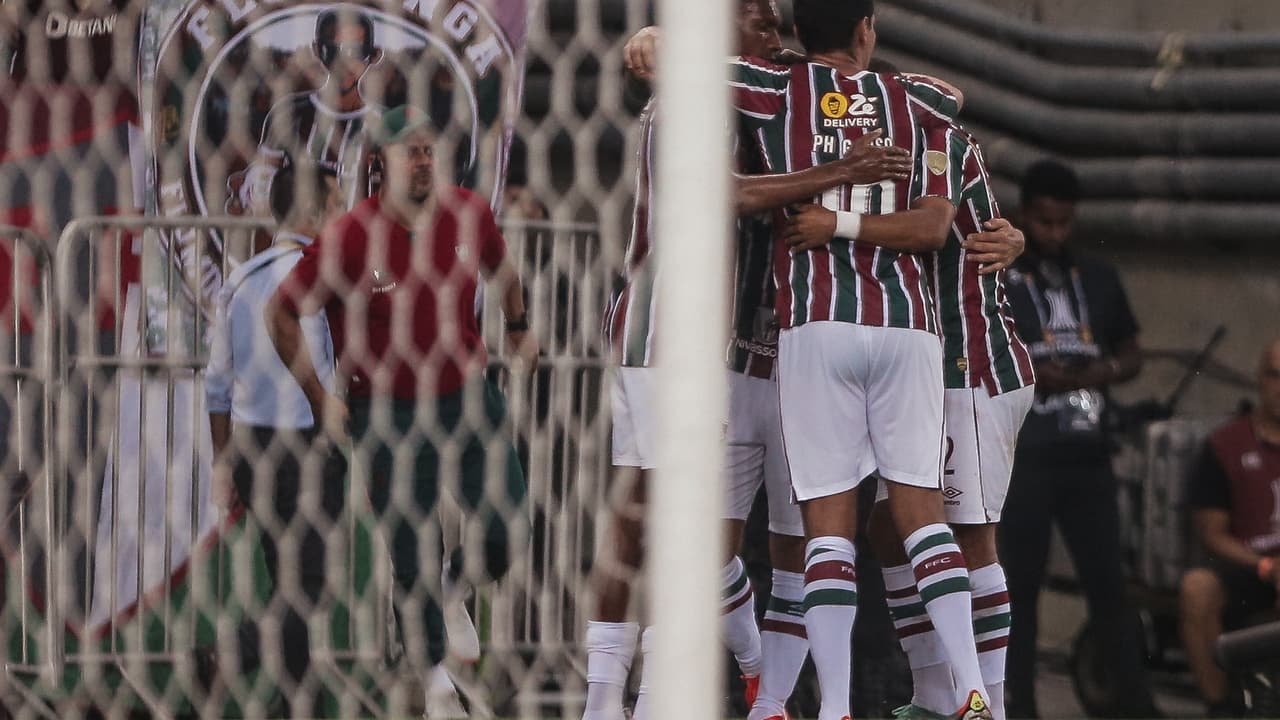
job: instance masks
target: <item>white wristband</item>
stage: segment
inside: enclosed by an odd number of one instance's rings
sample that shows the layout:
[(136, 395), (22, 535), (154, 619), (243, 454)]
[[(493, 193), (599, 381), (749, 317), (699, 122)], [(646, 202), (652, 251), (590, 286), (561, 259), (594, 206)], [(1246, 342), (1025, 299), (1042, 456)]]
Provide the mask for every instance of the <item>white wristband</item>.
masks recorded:
[(836, 211), (836, 221), (835, 236), (847, 240), (857, 240), (860, 234), (863, 216), (862, 214), (848, 211)]

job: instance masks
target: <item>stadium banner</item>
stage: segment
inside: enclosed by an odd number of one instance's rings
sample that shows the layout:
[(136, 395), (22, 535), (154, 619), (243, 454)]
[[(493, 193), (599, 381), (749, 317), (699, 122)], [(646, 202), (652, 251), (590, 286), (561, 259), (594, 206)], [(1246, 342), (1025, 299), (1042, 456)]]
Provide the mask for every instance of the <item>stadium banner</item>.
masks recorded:
[[(406, 103), (421, 107), (435, 122), (458, 181), (497, 203), (502, 195), (511, 136), (520, 105), (529, 4), (527, 0), (397, 0), (393, 2), (309, 2), (241, 0), (157, 0), (147, 3), (139, 47), (143, 134), (146, 140), (146, 210), (149, 215), (262, 216), (276, 156), (272, 140), (295, 132), (287, 153), (312, 152), (314, 161), (332, 163), (348, 206), (378, 189), (379, 167), (364, 134), (383, 109)], [(99, 654), (177, 655), (212, 643), (228, 609), (223, 600), (247, 597), (235, 582), (265, 582), (252, 526), (217, 509), (210, 496), (211, 446), (201, 378), (178, 368), (205, 355), (209, 308), (225, 274), (246, 259), (248, 244), (234, 248), (216, 233), (148, 231), (143, 241), (142, 281), (126, 294), (121, 354), (173, 359), (176, 368), (166, 372), (119, 371), (120, 399), (87, 555), (92, 564), (88, 606), (67, 622), (62, 652), (69, 661), (59, 678), (29, 678), (42, 692), (63, 697), (85, 692), (75, 658)], [(369, 517), (352, 521), (352, 588), (370, 588), (377, 549)], [(8, 636), (36, 640), (44, 603), (38, 592), (26, 592), (10, 566), (5, 593), (26, 620)], [(367, 30), (362, 48), (323, 34), (321, 16), (336, 10), (339, 23), (355, 22)], [(338, 605), (333, 618), (332, 649), (347, 635), (357, 610)], [(342, 138), (317, 148), (308, 139), (323, 121)], [(349, 71), (352, 59), (365, 63), (353, 85), (349, 72), (336, 82), (331, 71), (340, 64)], [(38, 645), (23, 644), (25, 661), (41, 661)], [(192, 618), (192, 602), (199, 621), (175, 630), (172, 620)], [(169, 685), (172, 666), (152, 681)], [(309, 116), (296, 110), (310, 105), (322, 111)]]
[[(527, 17), (526, 0), (410, 0), (325, 3), (242, 0), (200, 0), (186, 3), (160, 33), (149, 86), (148, 131), (154, 154), (156, 209), (160, 215), (269, 215), (265, 194), (283, 153), (305, 153), (336, 171), (344, 203), (349, 207), (378, 189), (377, 157), (370, 151), (367, 132), (383, 108), (414, 104), (433, 118), (456, 171), (457, 182), (490, 197), (495, 205), (501, 196), (509, 143), (521, 96)], [(146, 297), (147, 349), (152, 355), (199, 347), (205, 339), (196, 335), (194, 315), (207, 309), (227, 273), (245, 258), (215, 233), (202, 252), (195, 232), (181, 232), (161, 238), (161, 259), (180, 273), (187, 310), (181, 328), (170, 328), (169, 299), (159, 276)], [(354, 61), (334, 38), (345, 22), (363, 30), (364, 41)], [(337, 16), (327, 32), (319, 20), (328, 12)], [(159, 263), (152, 263), (152, 272), (165, 273)]]

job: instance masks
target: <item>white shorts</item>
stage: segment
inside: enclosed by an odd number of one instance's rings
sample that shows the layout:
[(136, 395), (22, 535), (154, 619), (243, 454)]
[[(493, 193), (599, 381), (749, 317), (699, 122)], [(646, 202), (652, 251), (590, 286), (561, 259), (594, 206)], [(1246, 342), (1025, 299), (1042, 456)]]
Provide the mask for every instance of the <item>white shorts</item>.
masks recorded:
[(792, 500), (790, 475), (783, 447), (777, 382), (729, 371), (729, 419), (726, 435), (726, 461), (728, 496), (725, 516), (729, 519), (746, 520), (762, 482), (768, 503), (770, 533), (800, 537), (804, 534), (799, 508)]
[(635, 467), (650, 470), (656, 466), (656, 419), (655, 414), (656, 368), (618, 367), (611, 388), (612, 422), (612, 464), (619, 467)]
[(947, 440), (943, 481), (943, 495), (947, 522), (957, 524), (986, 524), (999, 522), (1009, 486), (1018, 433), (1035, 397), (1034, 387), (1026, 387), (992, 397), (985, 388), (946, 390), (944, 403)]
[(943, 408), (942, 348), (938, 337), (925, 331), (863, 326), (840, 322), (815, 322), (781, 331), (779, 342), (779, 382), (784, 440), (796, 499), (803, 501), (838, 494), (855, 488), (873, 472), (892, 482), (927, 488), (940, 488), (943, 435)]

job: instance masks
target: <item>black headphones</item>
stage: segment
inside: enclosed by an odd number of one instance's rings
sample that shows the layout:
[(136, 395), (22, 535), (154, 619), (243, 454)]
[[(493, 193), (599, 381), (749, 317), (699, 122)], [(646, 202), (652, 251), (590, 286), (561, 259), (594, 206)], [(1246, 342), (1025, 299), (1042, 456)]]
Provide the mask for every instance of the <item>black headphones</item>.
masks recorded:
[(337, 27), (340, 13), (347, 13), (349, 18), (357, 21), (364, 30), (364, 37), (362, 50), (363, 58), (367, 61), (373, 58), (377, 51), (374, 41), (374, 28), (372, 19), (366, 13), (329, 9), (318, 14), (315, 29), (315, 46), (316, 54), (326, 68), (330, 68), (337, 57), (338, 49), (336, 41)]

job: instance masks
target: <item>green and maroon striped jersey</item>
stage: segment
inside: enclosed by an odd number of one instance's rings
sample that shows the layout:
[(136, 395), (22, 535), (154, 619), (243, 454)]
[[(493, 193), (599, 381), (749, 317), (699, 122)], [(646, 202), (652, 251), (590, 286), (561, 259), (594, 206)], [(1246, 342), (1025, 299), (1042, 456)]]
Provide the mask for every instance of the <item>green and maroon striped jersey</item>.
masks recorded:
[[(773, 379), (777, 354), (778, 327), (775, 308), (776, 295), (773, 276), (773, 260), (774, 226), (773, 213), (762, 213), (737, 218), (733, 282), (732, 321), (726, 365), (733, 371), (764, 379)], [(745, 125), (739, 122), (739, 134), (735, 138), (735, 159), (739, 173), (751, 175), (767, 173), (763, 160)]]
[[(734, 60), (732, 84), (739, 113), (750, 126), (770, 173), (795, 172), (841, 158), (858, 137), (880, 128), (885, 132), (881, 141), (909, 149), (915, 162), (908, 182), (885, 182), (868, 186), (844, 186), (828, 191), (819, 200), (828, 209), (883, 215), (909, 209), (918, 198), (937, 196), (958, 200), (961, 173), (950, 164), (950, 138), (956, 131), (945, 114), (914, 95), (899, 77), (863, 72), (848, 77), (828, 66), (812, 63), (782, 66), (746, 58)], [(936, 331), (936, 317), (923, 260), (917, 255), (892, 251), (862, 242), (837, 239), (825, 247), (793, 255), (783, 243), (774, 243), (774, 270), (779, 324), (785, 328), (814, 321), (833, 320), (873, 326)]]
[(652, 180), (656, 148), (654, 141), (656, 103), (652, 100), (642, 113), (640, 120), (641, 138), (638, 152), (634, 209), (631, 233), (624, 259), (625, 285), (612, 300), (605, 316), (606, 330), (612, 355), (624, 367), (650, 367), (653, 360), (653, 343), (656, 315), (656, 295), (657, 265), (653, 244), (655, 195)]
[(983, 222), (1000, 217), (999, 207), (990, 184), (990, 178), (978, 142), (958, 127), (951, 140), (951, 165), (962, 169), (962, 187), (958, 212), (946, 245), (929, 259), (930, 269), (944, 350), (944, 381), (947, 389), (985, 387), (992, 396), (1034, 384), (1034, 373), (1030, 355), (1016, 332), (1002, 280), (1002, 273), (980, 275), (978, 263), (968, 262), (962, 244), (969, 234), (982, 232)]

